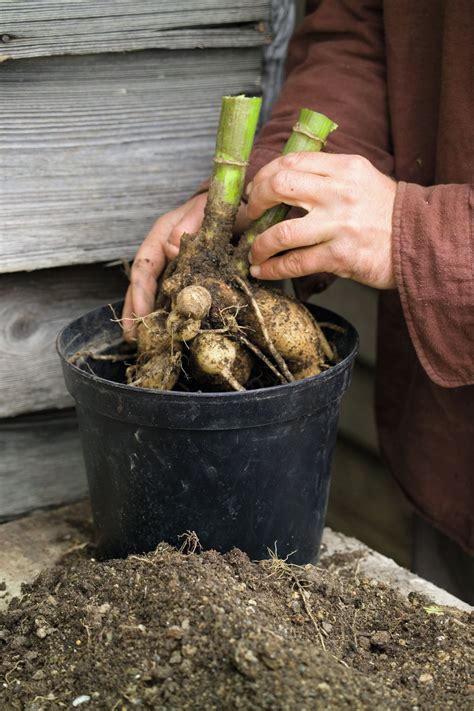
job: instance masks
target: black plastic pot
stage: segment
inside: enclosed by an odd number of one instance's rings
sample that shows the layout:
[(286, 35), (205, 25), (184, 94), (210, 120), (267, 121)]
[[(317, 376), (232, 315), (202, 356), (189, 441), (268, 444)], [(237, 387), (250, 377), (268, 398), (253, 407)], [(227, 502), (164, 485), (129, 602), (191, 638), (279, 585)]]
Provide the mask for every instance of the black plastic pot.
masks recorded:
[[(330, 334), (342, 361), (324, 373), (299, 382), (257, 390), (233, 393), (160, 392), (124, 385), (124, 365), (89, 359), (79, 366), (67, 360), (78, 351), (102, 349), (107, 342), (115, 353), (121, 338), (120, 325), (111, 321), (111, 309), (106, 305), (72, 322), (59, 333), (57, 345), (67, 387), (76, 402), (98, 545), (103, 557), (121, 557), (131, 552), (151, 551), (160, 540), (179, 545), (178, 536), (188, 530), (196, 532), (203, 547), (225, 551), (237, 546), (254, 559), (267, 558), (269, 548), (299, 564), (317, 561), (328, 497), (331, 461), (334, 447), (341, 396), (347, 388), (359, 342), (355, 329), (338, 315), (321, 308), (309, 306), (316, 318), (343, 326), (346, 332)], [(121, 302), (113, 306), (120, 314)]]

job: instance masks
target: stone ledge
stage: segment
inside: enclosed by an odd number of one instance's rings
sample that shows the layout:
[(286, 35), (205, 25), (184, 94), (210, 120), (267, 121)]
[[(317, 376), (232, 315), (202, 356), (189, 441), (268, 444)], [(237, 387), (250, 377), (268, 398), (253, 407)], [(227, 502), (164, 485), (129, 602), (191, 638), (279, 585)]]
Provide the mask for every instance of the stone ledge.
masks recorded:
[(439, 605), (459, 608), (469, 612), (474, 608), (446, 591), (400, 566), (393, 560), (371, 549), (358, 540), (326, 528), (323, 537), (323, 547), (321, 558), (323, 560), (335, 555), (346, 555), (352, 553), (359, 553), (361, 557), (358, 564), (358, 568), (360, 575), (383, 582), (395, 589), (405, 596), (412, 592), (416, 592), (426, 596)]
[[(0, 591), (0, 609), (4, 609), (11, 598), (20, 594), (22, 584), (32, 581), (43, 569), (52, 565), (66, 553), (90, 540), (91, 530), (91, 516), (88, 501), (49, 510), (37, 511), (25, 517), (0, 525), (0, 584), (4, 584), (5, 589)], [(372, 550), (356, 539), (345, 536), (326, 528), (324, 533), (322, 559), (337, 555), (346, 556), (353, 553), (359, 553), (358, 571), (365, 576), (386, 583), (404, 595), (414, 591), (427, 596), (437, 604), (471, 611), (472, 607), (445, 591), (399, 566), (392, 560)]]

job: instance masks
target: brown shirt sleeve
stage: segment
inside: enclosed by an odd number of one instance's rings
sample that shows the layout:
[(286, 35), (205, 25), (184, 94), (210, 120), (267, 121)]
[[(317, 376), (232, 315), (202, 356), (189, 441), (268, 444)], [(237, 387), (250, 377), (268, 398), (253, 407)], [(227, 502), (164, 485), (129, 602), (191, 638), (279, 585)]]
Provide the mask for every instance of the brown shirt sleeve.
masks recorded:
[[(331, 152), (364, 155), (383, 173), (390, 174), (394, 167), (391, 153), (386, 82), (382, 6), (381, 0), (309, 0), (307, 15), (290, 42), (287, 63), (287, 77), (269, 120), (261, 130), (256, 140), (246, 177), (246, 184), (251, 181), (259, 169), (280, 155), (301, 108), (309, 108), (328, 115), (340, 128), (330, 136), (326, 149)], [(206, 191), (209, 185), (207, 180), (199, 188), (197, 193)]]
[(444, 387), (457, 387), (474, 383), (474, 325), (473, 202), (473, 186), (456, 184), (427, 187), (401, 182), (398, 186), (393, 215), (393, 257), (397, 284), (408, 329), (419, 359), (429, 377), (437, 384)]
[(259, 168), (279, 156), (301, 108), (309, 108), (326, 114), (340, 126), (330, 137), (326, 149), (331, 152), (357, 154), (367, 157), (378, 169), (387, 174), (392, 173), (393, 163), (391, 153), (386, 82), (382, 6), (381, 0), (321, 0), (308, 3), (308, 13), (300, 28), (295, 33), (290, 43), (287, 65), (287, 78), (269, 120), (259, 134), (252, 155), (246, 180), (251, 180)]
[[(287, 64), (287, 78), (267, 124), (263, 127), (256, 141), (246, 178), (247, 184), (262, 166), (279, 156), (301, 108), (309, 108), (328, 115), (340, 126), (329, 138), (326, 148), (328, 152), (363, 155), (384, 173), (391, 174), (393, 170), (389, 128), (382, 7), (381, 0), (314, 0), (308, 3), (308, 14), (290, 42)], [(335, 277), (319, 274), (293, 280), (296, 293), (303, 300), (327, 287)]]

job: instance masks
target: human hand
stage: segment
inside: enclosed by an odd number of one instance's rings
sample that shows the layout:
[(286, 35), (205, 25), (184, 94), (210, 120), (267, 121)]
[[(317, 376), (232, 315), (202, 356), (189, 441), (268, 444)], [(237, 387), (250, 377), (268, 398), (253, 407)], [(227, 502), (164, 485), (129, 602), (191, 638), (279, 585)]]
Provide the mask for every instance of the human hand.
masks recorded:
[[(197, 233), (202, 223), (208, 193), (204, 192), (195, 196), (180, 207), (167, 213), (158, 219), (138, 250), (131, 268), (130, 281), (126, 296), (122, 314), (122, 326), (125, 340), (131, 341), (135, 340), (137, 327), (135, 318), (147, 315), (153, 311), (155, 302), (157, 287), (157, 280), (167, 263), (178, 256), (181, 238), (184, 233), (191, 234)], [(237, 234), (243, 231), (249, 224), (249, 220), (246, 215), (246, 205), (241, 204), (237, 216), (234, 229)]]
[(364, 157), (321, 153), (292, 153), (272, 161), (257, 173), (250, 187), (247, 214), (249, 218), (256, 219), (268, 208), (281, 202), (307, 210), (305, 217), (283, 221), (258, 235), (250, 251), (251, 273), (255, 278), (273, 280), (297, 277), (322, 272), (327, 272), (381, 289), (396, 288), (392, 262), (392, 215), (397, 183), (381, 173)]
[(127, 292), (123, 309), (122, 322), (124, 337), (131, 342), (136, 336), (136, 323), (133, 319), (138, 316), (147, 316), (154, 308), (157, 286), (157, 279), (163, 270), (167, 261), (175, 258), (178, 254), (181, 237), (183, 233), (193, 234), (198, 231), (203, 219), (204, 209), (207, 199), (207, 193), (203, 193), (193, 197), (182, 206), (167, 213), (158, 219), (138, 250), (131, 269), (130, 282)]

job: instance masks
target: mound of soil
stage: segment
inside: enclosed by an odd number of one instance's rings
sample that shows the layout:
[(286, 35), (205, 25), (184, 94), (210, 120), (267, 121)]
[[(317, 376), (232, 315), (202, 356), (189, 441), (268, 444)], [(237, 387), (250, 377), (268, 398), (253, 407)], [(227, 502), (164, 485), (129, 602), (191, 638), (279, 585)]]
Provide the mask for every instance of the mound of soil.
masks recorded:
[(253, 564), (243, 552), (186, 554), (162, 544), (151, 554), (106, 562), (96, 561), (92, 549), (76, 550), (26, 588), (22, 600), (13, 600), (8, 611), (0, 616), (0, 708), (5, 709), (51, 710), (64, 708), (129, 709), (136, 707), (159, 709), (376, 709), (471, 709), (473, 687), (468, 684), (468, 669), (471, 658), (472, 615), (432, 605), (417, 595), (407, 601), (380, 583), (359, 578), (354, 558), (346, 566), (336, 565), (295, 567), (277, 559)]

